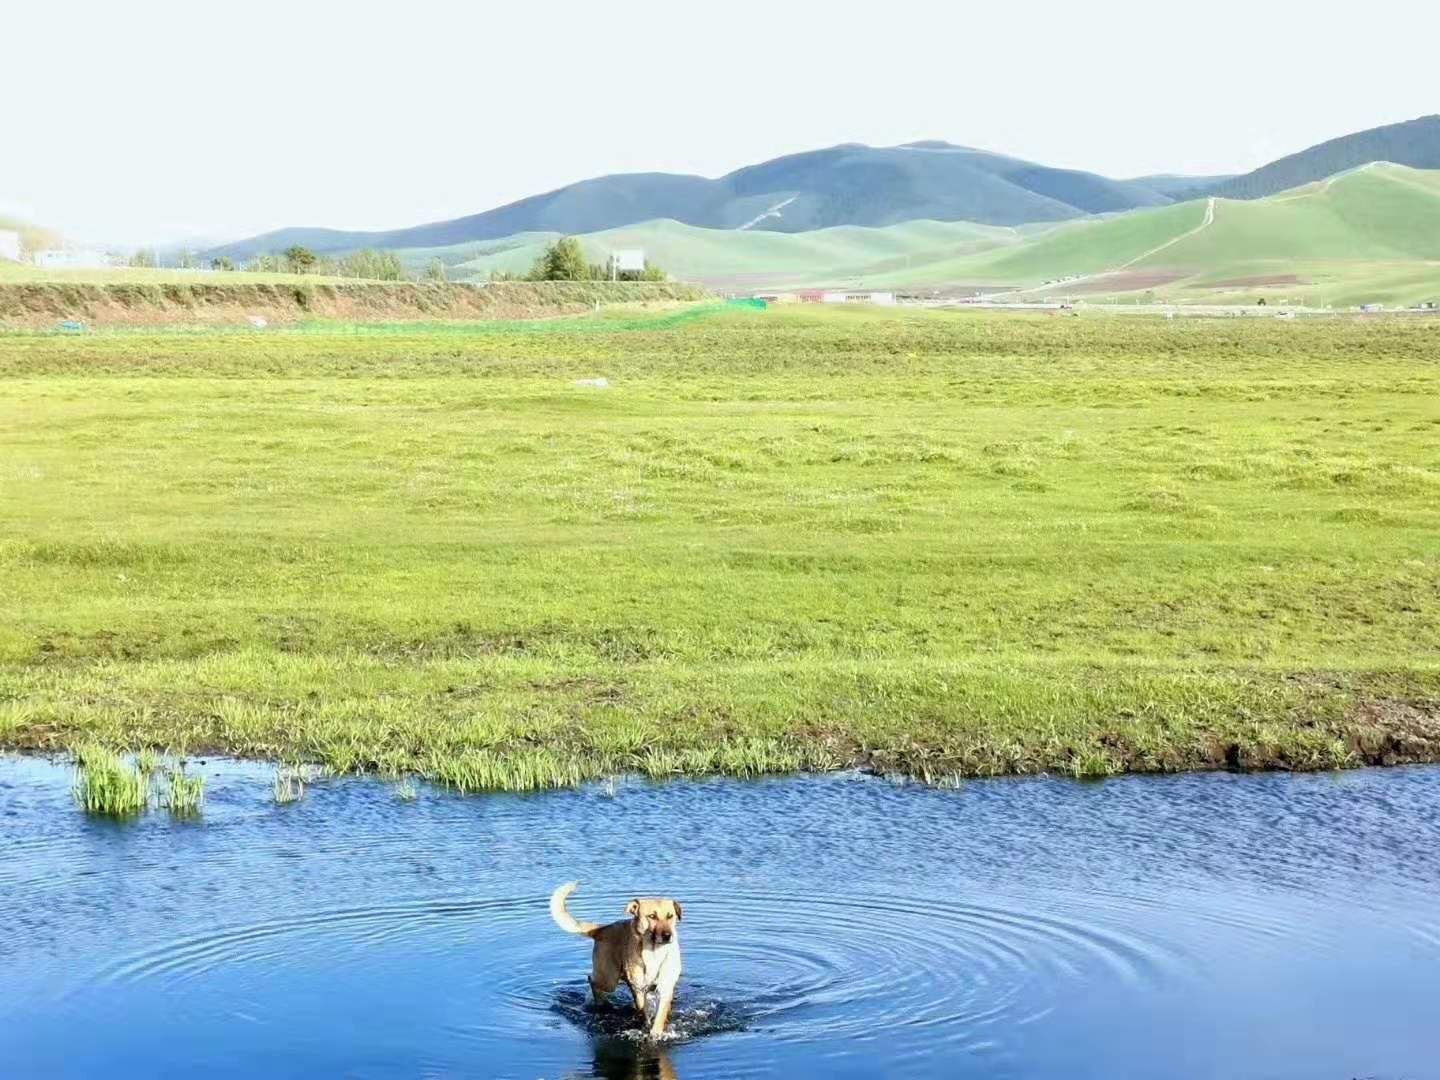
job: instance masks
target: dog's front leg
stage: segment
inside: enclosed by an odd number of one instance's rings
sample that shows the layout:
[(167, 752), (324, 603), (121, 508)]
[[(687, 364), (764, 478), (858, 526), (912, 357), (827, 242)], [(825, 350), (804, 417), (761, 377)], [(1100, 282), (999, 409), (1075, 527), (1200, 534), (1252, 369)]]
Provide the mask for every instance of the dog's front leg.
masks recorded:
[(633, 983), (629, 983), (636, 1012), (642, 1024), (648, 1019), (646, 1006), (647, 1004), (647, 996), (645, 991)]
[(667, 967), (661, 974), (657, 988), (657, 1004), (655, 1014), (650, 1029), (651, 1038), (660, 1038), (664, 1033), (669, 1021), (679, 971), (674, 971)]

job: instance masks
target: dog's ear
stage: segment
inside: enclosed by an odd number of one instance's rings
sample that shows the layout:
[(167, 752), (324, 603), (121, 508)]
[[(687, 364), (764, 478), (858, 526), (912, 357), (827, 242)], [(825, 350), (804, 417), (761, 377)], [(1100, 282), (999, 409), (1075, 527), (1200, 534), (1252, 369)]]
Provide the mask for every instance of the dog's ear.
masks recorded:
[(638, 914), (640, 904), (638, 898), (637, 899), (633, 899), (625, 906), (625, 914), (632, 917)]
[(678, 922), (683, 919), (683, 911), (681, 903), (678, 901), (672, 901), (675, 912), (675, 917)]

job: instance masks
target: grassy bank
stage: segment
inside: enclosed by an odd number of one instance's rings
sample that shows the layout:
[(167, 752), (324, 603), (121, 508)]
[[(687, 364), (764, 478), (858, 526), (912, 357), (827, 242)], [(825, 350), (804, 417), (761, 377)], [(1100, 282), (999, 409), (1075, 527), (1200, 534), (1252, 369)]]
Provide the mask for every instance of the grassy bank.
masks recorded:
[(340, 281), (325, 278), (276, 275), (272, 281), (246, 274), (196, 274), (179, 281), (174, 273), (150, 272), (155, 277), (107, 281), (71, 280), (7, 282), (0, 278), (0, 330), (54, 330), (62, 321), (78, 321), (95, 328), (248, 327), (256, 315), (275, 325), (305, 323), (320, 319), (366, 322), (532, 319), (592, 312), (597, 304), (669, 304), (709, 299), (705, 289), (677, 282), (504, 282), (487, 285)]
[(933, 777), (1056, 770), (1082, 775), (1224, 766), (1311, 768), (1440, 757), (1440, 328), (1427, 322), (1164, 321), (859, 311), (747, 311), (618, 332), (0, 337), (0, 743), (48, 750), (84, 744), (206, 750), (431, 776), (469, 789), (543, 787), (621, 771), (751, 773), (862, 762)]

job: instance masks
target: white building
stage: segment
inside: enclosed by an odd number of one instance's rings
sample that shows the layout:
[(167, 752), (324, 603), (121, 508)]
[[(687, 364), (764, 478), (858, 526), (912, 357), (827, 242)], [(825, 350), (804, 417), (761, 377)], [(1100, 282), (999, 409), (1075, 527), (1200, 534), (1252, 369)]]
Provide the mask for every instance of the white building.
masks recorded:
[(618, 249), (611, 252), (611, 261), (613, 270), (619, 272), (643, 272), (646, 268), (646, 261), (644, 249)]
[(11, 230), (0, 230), (0, 259), (20, 262), (21, 254), (21, 238), (18, 232)]
[(896, 303), (895, 294), (891, 292), (861, 291), (828, 291), (820, 294), (819, 299), (821, 303), (860, 303), (884, 306), (892, 306)]
[(104, 253), (90, 250), (45, 249), (35, 253), (35, 263), (42, 268), (53, 269), (96, 269), (110, 266), (110, 261)]

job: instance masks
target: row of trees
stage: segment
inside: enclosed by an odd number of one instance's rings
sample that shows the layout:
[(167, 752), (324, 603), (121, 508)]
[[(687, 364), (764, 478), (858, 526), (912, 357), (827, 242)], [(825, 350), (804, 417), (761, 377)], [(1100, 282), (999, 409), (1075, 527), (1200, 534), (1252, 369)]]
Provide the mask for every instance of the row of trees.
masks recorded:
[[(280, 254), (260, 254), (242, 265), (222, 255), (209, 261), (211, 270), (301, 274), (385, 281), (405, 281), (413, 279), (395, 252), (367, 249), (338, 257), (323, 256), (296, 244)], [(492, 274), (492, 280), (557, 281), (665, 281), (667, 276), (662, 269), (647, 263), (643, 271), (616, 270), (608, 260), (605, 264), (589, 264), (578, 240), (573, 237), (563, 237), (548, 245), (526, 274), (499, 272)], [(448, 280), (446, 265), (436, 257), (415, 280), (442, 282)], [(154, 250), (142, 249), (130, 258), (131, 267), (153, 268), (159, 266), (159, 258)], [(197, 268), (200, 264), (192, 253), (182, 251), (176, 256), (174, 266), (183, 269)]]
[[(338, 257), (321, 256), (298, 244), (279, 254), (261, 254), (242, 264), (226, 256), (218, 256), (209, 260), (209, 268), (215, 271), (308, 274), (331, 277), (387, 281), (421, 280), (431, 282), (443, 282), (449, 279), (446, 267), (438, 258), (432, 260), (421, 274), (413, 278), (394, 252), (367, 249)], [(139, 268), (156, 268), (159, 264), (159, 258), (154, 250), (142, 249), (133, 254), (128, 265)], [(192, 254), (183, 250), (175, 256), (173, 265), (180, 269), (198, 269), (201, 262)]]
[[(448, 278), (446, 267), (438, 258), (432, 259), (423, 272), (413, 278), (395, 252), (366, 249), (338, 257), (317, 255), (309, 249), (298, 245), (287, 249), (280, 256), (265, 254), (256, 257), (244, 266), (246, 270), (257, 272), (278, 272), (383, 281), (401, 281), (418, 280), (444, 283)], [(223, 264), (230, 260), (218, 259), (212, 261), (212, 269), (234, 269)]]
[(667, 277), (663, 269), (648, 263), (643, 271), (617, 270), (612, 266), (613, 258), (604, 264), (589, 264), (578, 240), (573, 237), (562, 237), (549, 245), (537, 259), (528, 272), (522, 275), (509, 272), (493, 272), (490, 280), (561, 281), (664, 281)]

